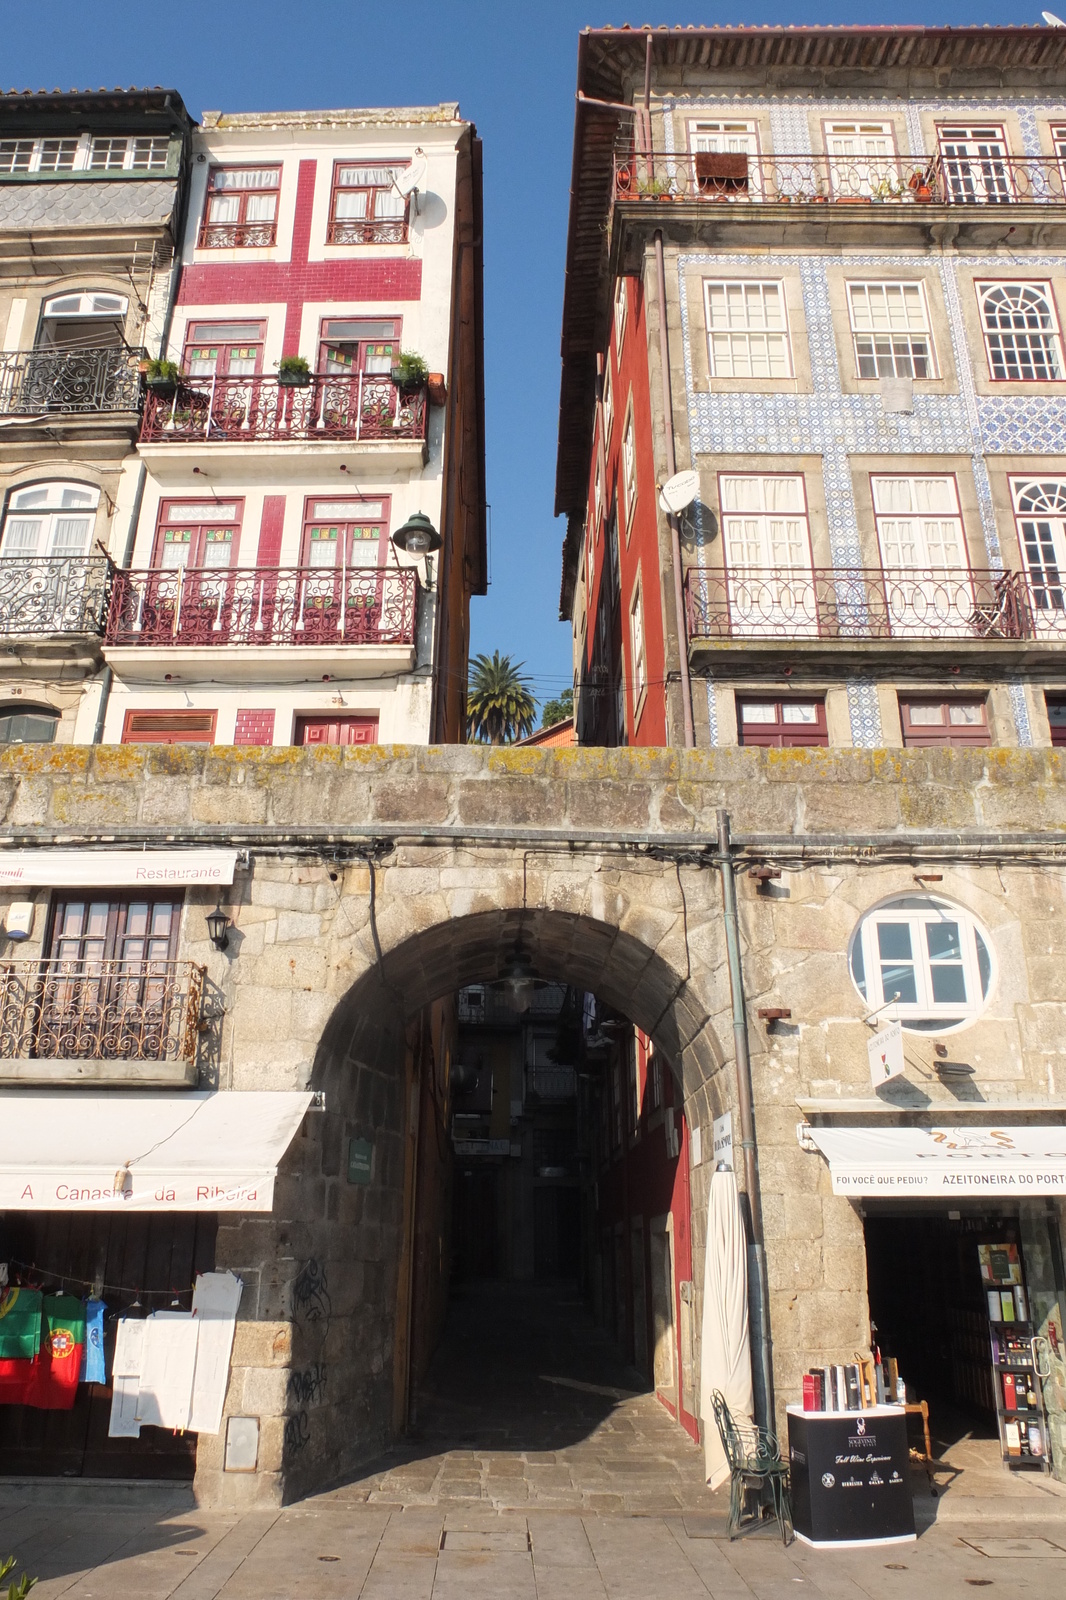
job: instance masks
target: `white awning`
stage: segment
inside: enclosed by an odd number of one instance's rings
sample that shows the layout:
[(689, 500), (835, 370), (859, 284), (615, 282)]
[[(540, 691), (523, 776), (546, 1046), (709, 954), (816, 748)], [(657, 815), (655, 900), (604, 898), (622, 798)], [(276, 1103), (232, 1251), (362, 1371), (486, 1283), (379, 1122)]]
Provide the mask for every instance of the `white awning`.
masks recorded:
[(0, 1210), (65, 1210), (270, 1211), (277, 1168), (311, 1101), (311, 1092), (180, 1092), (0, 1091)]
[(1016, 1126), (1005, 1124), (989, 1127), (812, 1127), (804, 1130), (829, 1160), (834, 1194), (883, 1197), (976, 1196), (1066, 1194), (1066, 1126)]
[(155, 889), (191, 884), (232, 885), (237, 854), (235, 850), (55, 850), (36, 850), (0, 850), (0, 885), (23, 885), (27, 887), (136, 887)]

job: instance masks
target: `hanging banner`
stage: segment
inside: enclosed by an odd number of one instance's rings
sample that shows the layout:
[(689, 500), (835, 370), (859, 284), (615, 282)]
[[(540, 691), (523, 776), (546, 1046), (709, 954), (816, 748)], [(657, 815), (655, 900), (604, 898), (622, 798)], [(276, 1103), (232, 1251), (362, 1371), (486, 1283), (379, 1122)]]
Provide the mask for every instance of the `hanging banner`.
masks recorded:
[(142, 887), (146, 889), (197, 884), (224, 886), (232, 884), (237, 854), (234, 850), (161, 851), (113, 850), (56, 850), (0, 850), (0, 885), (19, 885), (29, 887)]
[(902, 1024), (896, 1021), (868, 1040), (867, 1045), (871, 1082), (875, 1088), (881, 1084), (904, 1073), (905, 1068), (903, 1052)]
[(805, 1132), (829, 1160), (834, 1194), (899, 1197), (1030, 1195), (1066, 1194), (1066, 1126), (1000, 1126), (995, 1128), (921, 1127), (811, 1127)]

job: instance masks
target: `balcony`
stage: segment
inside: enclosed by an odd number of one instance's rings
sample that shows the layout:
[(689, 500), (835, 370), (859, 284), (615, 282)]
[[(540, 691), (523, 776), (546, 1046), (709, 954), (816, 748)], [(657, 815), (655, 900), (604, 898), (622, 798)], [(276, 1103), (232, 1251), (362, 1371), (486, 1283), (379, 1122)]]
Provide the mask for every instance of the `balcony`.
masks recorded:
[(1066, 161), (1053, 156), (1035, 157), (992, 156), (982, 159), (889, 156), (761, 155), (686, 153), (621, 154), (615, 156), (613, 190), (614, 201), (647, 204), (659, 202), (832, 205), (885, 204), (899, 208), (932, 203), (963, 207), (1020, 203), (1046, 205), (1066, 202)]
[(175, 1085), (194, 1082), (203, 1004), (205, 968), (189, 962), (100, 960), (83, 962), (51, 959), (0, 963), (0, 1081), (64, 1083), (120, 1082)]
[(56, 349), (0, 352), (0, 415), (14, 417), (64, 413), (68, 414), (139, 413), (141, 400), (138, 351), (109, 347), (71, 351)]
[(0, 558), (0, 636), (8, 638), (49, 635), (59, 639), (103, 635), (115, 573), (114, 565), (106, 555), (23, 559), (15, 557)]
[(167, 445), (210, 443), (216, 450), (225, 445), (323, 444), (361, 442), (415, 442), (420, 449), (425, 443), (428, 409), (425, 389), (403, 394), (387, 376), (361, 375), (351, 376), (318, 375), (302, 388), (279, 383), (277, 377), (217, 377), (181, 385), (169, 396), (150, 390), (146, 401), (141, 434), (142, 443)]
[[(109, 660), (121, 659), (127, 676), (180, 676), (184, 668), (210, 667), (212, 677), (283, 681), (340, 665), (348, 675), (374, 675), (390, 667), (405, 671), (413, 664), (417, 615), (417, 576), (414, 570), (394, 568), (307, 568), (149, 570), (116, 572), (104, 649)], [(188, 652), (179, 664), (174, 649)]]
[(960, 641), (982, 646), (1001, 663), (1013, 650), (1032, 660), (1033, 645), (1066, 643), (1066, 583), (1047, 573), (1039, 582), (1021, 573), (944, 569), (812, 569), (800, 571), (693, 567), (686, 573), (685, 588), (690, 651), (694, 655), (718, 651), (738, 643), (747, 653), (757, 646), (787, 646), (789, 652), (842, 655), (855, 646), (869, 659), (871, 645), (891, 646), (885, 653), (895, 655), (912, 642), (923, 656), (938, 645), (956, 652)]

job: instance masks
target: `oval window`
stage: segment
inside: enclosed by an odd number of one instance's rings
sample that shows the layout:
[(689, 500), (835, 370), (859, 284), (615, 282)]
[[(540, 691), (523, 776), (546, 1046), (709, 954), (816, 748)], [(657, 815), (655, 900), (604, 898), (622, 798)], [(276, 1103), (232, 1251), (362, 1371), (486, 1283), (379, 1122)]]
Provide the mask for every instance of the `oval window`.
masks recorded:
[(990, 937), (971, 914), (961, 908), (933, 896), (912, 895), (895, 898), (864, 915), (852, 938), (849, 959), (852, 977), (871, 1014), (900, 1021), (905, 1030), (926, 1033), (952, 1031), (972, 1021), (986, 1008), (994, 973)]

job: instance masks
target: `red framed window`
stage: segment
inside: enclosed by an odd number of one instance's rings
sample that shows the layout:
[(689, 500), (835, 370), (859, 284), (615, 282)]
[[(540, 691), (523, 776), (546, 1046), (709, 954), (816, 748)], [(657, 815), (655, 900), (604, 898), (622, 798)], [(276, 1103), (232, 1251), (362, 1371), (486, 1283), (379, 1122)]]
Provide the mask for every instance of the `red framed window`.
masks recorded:
[(299, 745), (340, 745), (345, 746), (374, 744), (378, 743), (378, 720), (377, 716), (357, 715), (331, 716), (330, 715), (300, 717), (296, 719), (294, 744)]
[(334, 167), (333, 184), (327, 239), (328, 244), (348, 245), (407, 242), (409, 200), (398, 192), (394, 181), (404, 169), (407, 163), (364, 163), (337, 162)]
[(1048, 694), (1045, 698), (1052, 747), (1066, 747), (1066, 695), (1056, 695)]
[(128, 963), (164, 962), (176, 959), (182, 905), (182, 901), (160, 896), (117, 896), (112, 900), (62, 895), (53, 902), (50, 933), (47, 946), (49, 958), (66, 963), (90, 964), (113, 960)]
[(984, 697), (960, 697), (948, 699), (937, 699), (929, 697), (900, 697), (899, 703), (904, 746), (911, 747), (946, 746), (952, 747), (988, 746), (991, 742)]
[(353, 497), (334, 499), (309, 499), (305, 505), (302, 563), (304, 567), (318, 570), (327, 569), (378, 568), (386, 565), (388, 552), (389, 499), (365, 500)]
[(248, 322), (197, 322), (189, 324), (182, 364), (184, 372), (194, 378), (221, 376), (241, 377), (255, 375), (262, 370), (264, 324), (260, 321)]
[(153, 568), (161, 570), (228, 568), (234, 564), (239, 546), (243, 501), (198, 501), (164, 500), (161, 504), (158, 518)]
[(739, 744), (744, 745), (781, 748), (828, 745), (828, 738), (824, 699), (775, 700), (766, 698), (738, 697), (736, 703)]
[(321, 325), (319, 370), (331, 376), (353, 376), (359, 373), (375, 376), (387, 376), (400, 352), (400, 319), (332, 318), (323, 320)]
[(201, 248), (223, 248), (269, 246), (275, 244), (281, 172), (280, 166), (261, 167), (216, 167), (210, 171), (205, 210), (198, 243)]
[(125, 714), (121, 743), (141, 743), (172, 744), (189, 742), (213, 744), (217, 713), (213, 711), (183, 711), (130, 711)]

